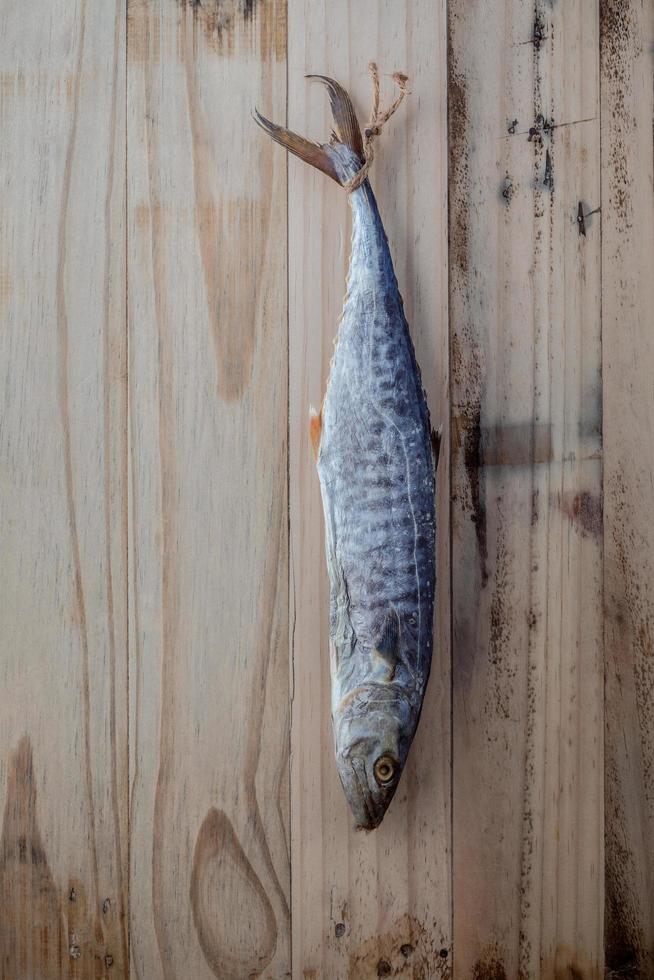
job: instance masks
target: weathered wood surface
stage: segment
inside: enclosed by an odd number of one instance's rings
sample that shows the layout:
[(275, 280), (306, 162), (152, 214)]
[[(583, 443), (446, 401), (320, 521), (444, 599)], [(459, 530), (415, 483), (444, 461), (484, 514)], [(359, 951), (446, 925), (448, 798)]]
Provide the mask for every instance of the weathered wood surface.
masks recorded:
[(130, 477), (131, 899), (132, 972), (137, 978), (282, 978), (289, 972), (289, 745), (287, 556), (286, 161), (259, 132), (249, 116), (255, 103), (270, 117), (284, 116), (286, 93), (284, 3), (251, 5), (133, 0), (128, 19), (128, 136)]
[[(453, 673), (453, 874), (455, 977), (598, 977), (602, 972), (603, 844), (603, 700), (600, 238), (599, 204), (598, 10), (581, 0), (558, 4), (495, 0), (474, 17), (468, 2), (453, 0), (450, 4), (449, 112), (450, 128), (450, 303), (453, 435), (452, 463)], [(576, 220), (582, 208), (584, 229)]]
[(606, 966), (610, 976), (654, 977), (654, 528), (651, 517), (654, 512), (654, 306), (653, 71), (654, 7), (651, 3), (604, 1), (601, 6), (602, 170), (602, 294), (606, 686), (605, 729)]
[(29, 5), (4, 4), (0, 13), (0, 171), (3, 183), (0, 241), (0, 364), (2, 368), (2, 407), (0, 421), (0, 691), (0, 976), (5, 980), (125, 976), (127, 969), (126, 492), (125, 469), (126, 390), (124, 204), (125, 17), (122, 3), (39, 1)]
[[(654, 975), (654, 675), (653, 671), (654, 345), (653, 64), (654, 8), (648, 0), (464, 2), (425, 0), (131, 0), (127, 3), (38, 2), (0, 10), (0, 171), (4, 180), (0, 240), (0, 362), (4, 378), (0, 425), (0, 980), (131, 977), (137, 980), (453, 978), (467, 980)], [(439, 478), (439, 587), (434, 664), (421, 724), (397, 798), (375, 834), (354, 834), (335, 768), (329, 719), (328, 600), (319, 487), (308, 439), (308, 406), (322, 400), (344, 289), (351, 226), (343, 190), (267, 142), (249, 117), (253, 106), (315, 139), (328, 135), (328, 99), (304, 72), (332, 73), (350, 88), (363, 121), (370, 107), (369, 59), (386, 72), (407, 69), (413, 92), (380, 137), (371, 176), (387, 229), (435, 425), (445, 424)]]
[(317, 72), (338, 77), (353, 95), (362, 123), (369, 117), (371, 93), (367, 62), (375, 59), (385, 75), (383, 98), (394, 97), (390, 73), (398, 68), (410, 71), (412, 93), (380, 137), (371, 177), (395, 259), (396, 269), (435, 425), (444, 423), (445, 436), (439, 475), (439, 590), (434, 661), (420, 727), (399, 791), (380, 828), (373, 834), (356, 833), (334, 764), (329, 705), (328, 599), (319, 486), (308, 438), (309, 404), (321, 404), (344, 293), (350, 238), (349, 209), (342, 189), (294, 159), (289, 161), (289, 259), (290, 499), (292, 617), (291, 654), (294, 685), (291, 783), (292, 817), (293, 975), (299, 978), (448, 976), (450, 971), (449, 789), (449, 583), (447, 354), (445, 4), (426, 2), (377, 2), (320, 4), (291, 0), (288, 7), (289, 127), (314, 139), (326, 139), (330, 124), (328, 104), (323, 87), (305, 80), (304, 73)]

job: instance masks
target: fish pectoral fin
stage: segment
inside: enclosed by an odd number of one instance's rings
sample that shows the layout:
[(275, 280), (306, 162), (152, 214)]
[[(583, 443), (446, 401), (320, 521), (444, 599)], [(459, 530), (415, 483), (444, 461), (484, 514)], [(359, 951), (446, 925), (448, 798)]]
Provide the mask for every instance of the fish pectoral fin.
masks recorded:
[(394, 607), (387, 615), (374, 645), (374, 654), (387, 665), (388, 670), (387, 679), (389, 681), (394, 679), (397, 667), (400, 662), (399, 650), (400, 628), (399, 617)]
[(319, 453), (322, 431), (322, 410), (318, 411), (312, 406), (310, 406), (310, 437), (315, 461), (317, 462)]
[(378, 679), (386, 683), (394, 681), (397, 667), (397, 661), (391, 661), (386, 657), (381, 654), (379, 650), (375, 649), (374, 653), (377, 660), (382, 663), (385, 669), (385, 676)]
[(438, 467), (442, 437), (443, 428), (442, 424), (437, 431), (432, 426), (430, 434), (434, 464), (434, 470), (436, 473)]

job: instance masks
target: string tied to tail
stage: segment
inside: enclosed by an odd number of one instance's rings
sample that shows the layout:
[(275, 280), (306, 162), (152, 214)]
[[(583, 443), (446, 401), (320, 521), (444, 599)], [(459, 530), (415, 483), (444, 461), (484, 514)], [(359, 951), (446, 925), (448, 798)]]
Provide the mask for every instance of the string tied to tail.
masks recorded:
[(371, 61), (368, 66), (372, 78), (373, 88), (373, 103), (369, 121), (364, 131), (363, 153), (364, 159), (361, 168), (343, 186), (348, 194), (360, 187), (365, 180), (374, 158), (374, 141), (381, 133), (382, 129), (398, 108), (404, 98), (409, 92), (407, 75), (400, 72), (393, 73), (392, 77), (399, 89), (399, 93), (391, 104), (385, 108), (380, 107), (380, 84), (378, 68), (376, 63)]

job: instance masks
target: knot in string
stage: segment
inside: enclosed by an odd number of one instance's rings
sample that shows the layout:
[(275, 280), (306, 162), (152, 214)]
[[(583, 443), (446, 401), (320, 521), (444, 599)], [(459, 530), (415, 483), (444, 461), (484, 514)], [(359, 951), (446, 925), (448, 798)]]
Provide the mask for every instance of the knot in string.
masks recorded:
[(399, 89), (399, 93), (391, 105), (383, 110), (380, 105), (380, 85), (378, 68), (375, 62), (371, 61), (368, 66), (372, 78), (373, 88), (373, 103), (369, 121), (364, 131), (363, 154), (364, 158), (361, 168), (343, 186), (348, 194), (360, 187), (366, 178), (374, 157), (373, 140), (380, 135), (383, 127), (395, 112), (405, 97), (409, 92), (407, 75), (400, 72), (393, 73), (392, 77)]

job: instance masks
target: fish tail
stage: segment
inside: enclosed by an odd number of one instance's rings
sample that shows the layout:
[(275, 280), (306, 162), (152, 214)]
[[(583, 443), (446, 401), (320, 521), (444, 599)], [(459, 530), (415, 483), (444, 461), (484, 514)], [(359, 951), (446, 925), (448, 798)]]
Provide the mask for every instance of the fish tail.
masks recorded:
[(332, 148), (335, 143), (340, 143), (350, 147), (362, 164), (364, 155), (362, 135), (353, 105), (349, 95), (341, 85), (333, 79), (320, 75), (310, 75), (306, 77), (318, 79), (327, 87), (331, 105), (334, 127), (330, 143), (326, 144), (315, 143), (267, 119), (255, 109), (254, 118), (258, 125), (274, 140), (305, 162), (321, 171), (341, 185), (345, 182), (339, 174), (335, 162), (335, 155)]
[(305, 76), (310, 79), (316, 79), (324, 84), (328, 91), (334, 126), (333, 139), (349, 147), (357, 156), (362, 164), (364, 157), (364, 149), (361, 131), (352, 101), (346, 90), (335, 80), (326, 76), (315, 74)]
[(329, 145), (321, 145), (313, 142), (267, 119), (255, 109), (254, 118), (258, 125), (276, 142), (285, 147), (288, 151), (327, 175), (340, 184), (342, 183), (339, 177), (331, 154)]

